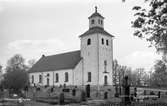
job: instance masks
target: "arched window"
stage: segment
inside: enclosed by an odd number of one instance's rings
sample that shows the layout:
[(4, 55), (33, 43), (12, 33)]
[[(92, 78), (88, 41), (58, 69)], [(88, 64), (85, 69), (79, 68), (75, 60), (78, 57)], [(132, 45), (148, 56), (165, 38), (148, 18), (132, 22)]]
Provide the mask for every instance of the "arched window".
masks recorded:
[(55, 82), (59, 82), (59, 76), (57, 72), (55, 75)]
[(95, 20), (93, 18), (91, 21), (91, 24), (94, 24), (95, 22)]
[(68, 77), (68, 72), (65, 72), (65, 82), (68, 82), (69, 78)]
[(90, 37), (87, 41), (87, 45), (90, 45), (91, 44), (91, 40)]
[(31, 78), (32, 79), (31, 82), (34, 83), (34, 75), (32, 75)]
[(106, 41), (106, 45), (109, 45), (109, 43), (107, 39)]
[(88, 82), (91, 82), (91, 72), (88, 72)]
[(103, 45), (104, 43), (104, 39), (102, 37), (101, 41)]
[(47, 86), (51, 85), (50, 84), (49, 82), (50, 82), (49, 78), (47, 78)]
[(104, 85), (107, 85), (108, 83), (107, 79), (108, 81), (108, 79), (106, 75), (104, 77)]
[(42, 83), (42, 75), (39, 75), (39, 83)]

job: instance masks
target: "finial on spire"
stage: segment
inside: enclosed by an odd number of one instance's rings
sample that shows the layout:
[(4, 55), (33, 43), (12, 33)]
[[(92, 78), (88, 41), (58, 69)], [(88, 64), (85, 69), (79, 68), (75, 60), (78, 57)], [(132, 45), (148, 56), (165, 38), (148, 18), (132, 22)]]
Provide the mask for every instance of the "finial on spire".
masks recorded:
[(95, 6), (95, 11), (97, 14), (97, 6)]

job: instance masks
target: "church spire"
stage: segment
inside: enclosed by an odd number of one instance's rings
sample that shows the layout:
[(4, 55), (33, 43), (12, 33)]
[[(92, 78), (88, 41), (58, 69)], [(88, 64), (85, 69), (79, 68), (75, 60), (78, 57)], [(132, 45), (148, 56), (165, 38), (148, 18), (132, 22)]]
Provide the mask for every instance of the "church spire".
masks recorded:
[(98, 14), (97, 7), (96, 5), (95, 8), (95, 12), (88, 18), (89, 20), (89, 28), (93, 28), (96, 27), (104, 29), (103, 28), (103, 21), (104, 17), (99, 13)]

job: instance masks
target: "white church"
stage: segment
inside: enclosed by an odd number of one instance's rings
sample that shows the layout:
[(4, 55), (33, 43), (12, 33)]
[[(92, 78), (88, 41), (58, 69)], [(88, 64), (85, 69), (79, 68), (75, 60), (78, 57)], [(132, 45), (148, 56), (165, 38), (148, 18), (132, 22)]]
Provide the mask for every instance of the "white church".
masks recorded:
[(76, 51), (73, 51), (65, 53), (48, 56), (44, 56), (44, 55), (37, 61), (29, 71), (29, 80), (31, 85), (35, 85), (33, 84), (44, 86), (58, 86), (66, 84), (68, 86), (75, 86), (92, 85), (99, 86), (108, 85), (112, 85), (112, 72), (113, 50), (113, 38), (114, 36), (104, 30), (104, 18), (101, 14), (97, 12), (97, 7), (95, 7), (95, 11), (89, 18), (88, 16), (89, 22), (89, 29), (84, 33), (79, 36), (81, 42), (80, 43), (80, 50)]

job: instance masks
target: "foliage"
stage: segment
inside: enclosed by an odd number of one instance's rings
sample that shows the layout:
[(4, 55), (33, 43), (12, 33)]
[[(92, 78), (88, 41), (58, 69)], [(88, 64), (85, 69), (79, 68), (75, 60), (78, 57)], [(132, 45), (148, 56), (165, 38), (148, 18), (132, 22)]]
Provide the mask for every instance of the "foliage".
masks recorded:
[(113, 77), (113, 81), (114, 85), (116, 85), (118, 81), (116, 80), (118, 80), (117, 76), (118, 78), (118, 72), (119, 68), (118, 70), (119, 66), (118, 62), (119, 61), (115, 60), (113, 62), (113, 73), (112, 71)]
[(32, 59), (28, 61), (28, 67), (31, 68), (36, 62), (36, 60), (34, 59)]
[(2, 70), (2, 66), (0, 64), (0, 79), (1, 81)]
[(5, 88), (12, 90), (15, 92), (17, 92), (25, 87), (28, 83), (28, 73), (26, 71), (27, 68), (25, 64), (24, 63), (24, 59), (21, 55), (17, 54), (18, 55), (14, 55), (13, 57), (9, 59), (7, 63), (6, 72), (4, 76), (3, 84)]
[(155, 70), (151, 76), (150, 80), (151, 86), (158, 87), (167, 87), (167, 81), (166, 83), (167, 79), (167, 67), (163, 61), (161, 60), (157, 60), (155, 65), (154, 66), (154, 70)]
[(2, 65), (0, 65), (0, 70), (2, 70)]
[(125, 75), (129, 76), (130, 79), (131, 73), (131, 68), (127, 67), (128, 66), (123, 66), (117, 63), (119, 62), (116, 60), (114, 60), (113, 63), (113, 73), (112, 71), (113, 77), (113, 81), (114, 85), (122, 85), (122, 81)]
[(134, 15), (134, 16), (138, 17), (132, 22), (132, 27), (136, 29), (135, 30), (134, 35), (140, 38), (144, 38), (145, 39), (149, 42), (150, 42), (150, 46), (155, 46), (158, 51), (163, 49), (167, 49), (167, 1), (165, 0), (145, 0), (147, 5), (147, 3), (149, 4), (148, 7), (146, 7), (136, 6), (132, 9), (136, 11)]
[(13, 71), (9, 72), (7, 72), (4, 76), (4, 78), (3, 83), (5, 88), (10, 89), (11, 89), (15, 92), (17, 92), (25, 87), (28, 83), (28, 75), (26, 71), (24, 70), (22, 70), (18, 68), (14, 69)]
[(8, 72), (9, 71), (13, 71), (13, 69), (18, 68), (23, 69), (27, 69), (27, 66), (25, 64), (25, 59), (19, 54), (17, 54), (15, 55), (8, 60), (7, 63), (6, 71)]
[(147, 72), (146, 74), (146, 70), (145, 72), (144, 68), (136, 68), (138, 69), (134, 70), (131, 76), (132, 77), (131, 80), (132, 78), (131, 83), (133, 86), (148, 86), (149, 80), (149, 76)]
[(143, 68), (137, 68), (137, 69), (132, 71), (132, 69), (126, 66), (123, 66), (117, 63), (119, 62), (116, 60), (114, 60), (113, 63), (113, 81), (114, 85), (118, 85), (121, 86), (123, 82), (123, 78), (126, 76), (128, 76), (128, 83), (129, 81), (130, 85), (135, 86), (143, 86), (148, 85), (149, 81), (148, 72), (147, 74)]

